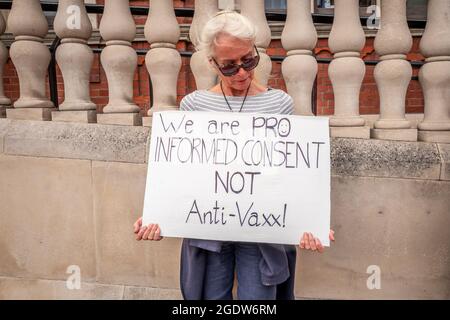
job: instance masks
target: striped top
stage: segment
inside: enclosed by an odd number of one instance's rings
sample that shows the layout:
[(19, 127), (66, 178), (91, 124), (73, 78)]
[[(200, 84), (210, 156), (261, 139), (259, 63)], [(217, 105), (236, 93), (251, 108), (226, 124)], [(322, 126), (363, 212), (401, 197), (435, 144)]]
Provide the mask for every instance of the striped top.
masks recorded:
[[(259, 93), (255, 95), (247, 97), (241, 112), (263, 113), (276, 114), (293, 114), (293, 100), (288, 94), (281, 90), (270, 88), (267, 91)], [(229, 112), (230, 110), (222, 94), (215, 93), (205, 90), (197, 90), (187, 95), (181, 100), (180, 107), (180, 111), (204, 111)], [(234, 113), (235, 112), (239, 112), (244, 98), (243, 96), (226, 96), (227, 99)]]

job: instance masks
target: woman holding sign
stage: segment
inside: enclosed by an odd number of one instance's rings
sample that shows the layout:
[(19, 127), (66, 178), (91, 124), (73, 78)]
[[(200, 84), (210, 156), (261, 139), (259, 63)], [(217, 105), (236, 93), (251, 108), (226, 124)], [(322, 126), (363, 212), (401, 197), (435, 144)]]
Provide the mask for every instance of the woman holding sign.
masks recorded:
[[(185, 299), (232, 299), (232, 290), (236, 271), (238, 283), (237, 295), (239, 299), (259, 299), (263, 300), (282, 299), (294, 299), (294, 279), (296, 255), (295, 246), (238, 242), (228, 242), (208, 240), (184, 239), (181, 256), (181, 273), (180, 277), (182, 294)], [(256, 34), (255, 28), (249, 20), (236, 12), (222, 11), (215, 15), (204, 27), (201, 39), (201, 49), (205, 51), (211, 65), (219, 77), (220, 83), (208, 90), (198, 90), (184, 97), (181, 102), (180, 111), (220, 111), (283, 114), (293, 114), (293, 99), (283, 91), (265, 87), (255, 80), (254, 70), (257, 66), (260, 58), (255, 45)], [(160, 229), (157, 223), (142, 227), (142, 217), (135, 222), (134, 229), (138, 240), (161, 240)], [(314, 251), (323, 252), (323, 247), (319, 239), (306, 232), (300, 240), (300, 248)], [(330, 239), (334, 241), (333, 231), (330, 231)]]

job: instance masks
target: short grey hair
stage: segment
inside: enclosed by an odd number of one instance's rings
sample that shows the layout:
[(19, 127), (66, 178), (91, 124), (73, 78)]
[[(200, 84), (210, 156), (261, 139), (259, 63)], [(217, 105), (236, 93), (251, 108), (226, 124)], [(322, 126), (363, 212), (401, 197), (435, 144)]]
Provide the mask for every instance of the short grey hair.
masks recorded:
[(196, 49), (199, 50), (203, 50), (208, 58), (213, 56), (214, 47), (217, 43), (217, 39), (220, 35), (225, 34), (240, 39), (255, 42), (256, 38), (256, 29), (252, 22), (242, 15), (234, 11), (225, 10), (219, 12), (206, 23), (202, 31), (199, 44)]

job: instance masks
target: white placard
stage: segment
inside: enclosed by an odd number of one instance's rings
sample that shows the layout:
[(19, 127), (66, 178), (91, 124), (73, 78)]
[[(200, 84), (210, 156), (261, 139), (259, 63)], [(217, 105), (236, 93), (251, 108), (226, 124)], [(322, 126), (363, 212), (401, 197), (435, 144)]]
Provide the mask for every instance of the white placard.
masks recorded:
[(321, 240), (323, 246), (329, 246), (330, 214), (330, 150), (328, 118), (284, 115), (214, 112), (165, 111), (154, 113), (144, 203), (143, 224), (159, 223), (162, 236), (230, 241), (239, 241), (286, 244), (299, 244), (302, 232), (310, 232)]

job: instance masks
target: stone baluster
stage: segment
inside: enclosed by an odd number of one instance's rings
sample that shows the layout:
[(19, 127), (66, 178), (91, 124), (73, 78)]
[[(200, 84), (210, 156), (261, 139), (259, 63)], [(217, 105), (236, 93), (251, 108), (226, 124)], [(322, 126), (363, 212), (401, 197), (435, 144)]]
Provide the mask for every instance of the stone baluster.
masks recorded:
[(365, 74), (365, 67), (364, 63), (360, 57), (360, 52), (364, 46), (365, 42), (365, 35), (360, 22), (359, 15), (359, 0), (335, 0), (334, 19), (329, 38), (329, 46), (334, 55), (334, 59), (330, 64), (328, 72), (333, 87), (335, 103), (334, 110), (334, 115), (330, 119), (331, 135), (337, 137), (370, 138), (370, 128), (365, 126), (365, 121), (359, 114), (359, 97), (361, 85)]
[(59, 111), (52, 111), (52, 120), (57, 121), (80, 122), (89, 123), (96, 122), (96, 106), (90, 99), (89, 81), (91, 68), (94, 57), (92, 50), (87, 44), (92, 32), (92, 26), (86, 11), (83, 0), (60, 0), (54, 23), (55, 32), (62, 41), (56, 52), (56, 60), (61, 70), (64, 82), (64, 88), (65, 100), (59, 107)]
[[(218, 10), (218, 4), (217, 0), (195, 0), (195, 8), (194, 15), (189, 33), (190, 40), (196, 48), (200, 41), (201, 31), (206, 23)], [(217, 83), (217, 75), (211, 68), (203, 51), (195, 51), (190, 60), (190, 66), (196, 82), (197, 89), (208, 89)]]
[(265, 14), (265, 0), (246, 0), (241, 2), (241, 14), (248, 18), (256, 27), (256, 46), (260, 55), (260, 61), (258, 66), (255, 70), (255, 76), (258, 82), (266, 86), (272, 69), (272, 63), (270, 57), (265, 53), (271, 41), (271, 32)]
[(317, 42), (317, 33), (311, 15), (311, 0), (287, 0), (287, 17), (285, 26), (283, 30), (281, 39), (283, 47), (287, 52), (287, 56), (282, 64), (282, 72), (286, 85), (288, 93), (293, 97), (294, 103), (294, 113), (298, 115), (313, 115), (311, 103), (313, 86), (317, 73), (318, 67), (317, 62), (313, 55), (313, 51)]
[[(4, 42), (0, 41), (0, 95), (0, 118), (2, 118), (6, 117), (6, 110), (7, 108), (11, 108), (11, 100), (4, 95), (3, 76), (4, 67), (8, 58), (9, 53), (6, 47), (3, 43)], [(0, 14), (0, 36), (5, 32), (6, 26), (5, 19), (4, 21), (3, 15)]]
[(407, 23), (406, 10), (406, 0), (390, 0), (381, 2), (381, 28), (376, 35), (374, 47), (381, 60), (375, 68), (374, 75), (380, 96), (380, 117), (374, 124), (374, 128), (371, 132), (372, 137), (378, 139), (413, 141), (417, 141), (417, 129), (411, 129), (411, 124), (405, 117), (405, 102), (407, 91), (412, 75), (412, 66), (406, 58), (412, 46), (412, 37)]
[(8, 118), (17, 119), (40, 120), (51, 120), (51, 111), (55, 110), (54, 105), (46, 96), (46, 76), (51, 57), (50, 51), (43, 43), (43, 39), (46, 35), (48, 31), (48, 24), (41, 8), (40, 0), (14, 0), (11, 9), (7, 22), (9, 30), (13, 33), (15, 40), (12, 44), (10, 50), (10, 56), (18, 75), (20, 90), (20, 97), (14, 104), (14, 108), (6, 110)]
[(420, 43), (420, 51), (426, 58), (425, 63), (422, 67), (419, 73), (419, 78), (424, 94), (424, 120), (418, 126), (419, 131), (418, 134), (419, 140), (424, 141), (450, 143), (450, 1), (446, 0), (428, 0), (428, 16), (426, 28)]
[(97, 119), (98, 123), (107, 124), (132, 125), (142, 125), (142, 117), (139, 113), (141, 109), (133, 102), (133, 80), (137, 64), (137, 55), (132, 46), (132, 42), (136, 34), (136, 28), (134, 20), (130, 10), (128, 0), (105, 0), (104, 12), (100, 24), (100, 33), (102, 37), (106, 42), (106, 46), (101, 53), (101, 63), (104, 69), (108, 81), (109, 97), (109, 103), (103, 108), (103, 114), (98, 114)]
[(172, 1), (162, 0), (150, 0), (150, 11), (145, 26), (145, 36), (150, 45), (150, 49), (146, 56), (146, 64), (153, 87), (153, 105), (144, 121), (144, 126), (151, 126), (151, 121), (153, 112), (178, 109), (177, 100), (177, 83), (179, 72), (181, 68), (181, 57), (176, 48), (180, 35), (180, 29), (176, 18)]

